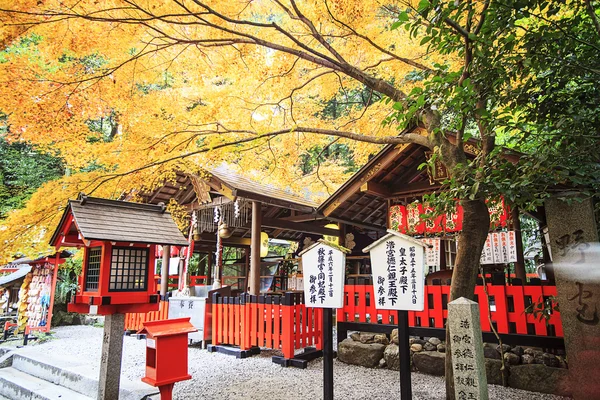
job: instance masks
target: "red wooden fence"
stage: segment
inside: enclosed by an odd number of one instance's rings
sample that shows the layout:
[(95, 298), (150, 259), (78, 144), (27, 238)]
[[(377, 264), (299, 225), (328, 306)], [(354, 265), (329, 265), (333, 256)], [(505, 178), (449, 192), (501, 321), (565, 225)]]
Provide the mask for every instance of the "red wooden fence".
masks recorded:
[(282, 351), (286, 359), (294, 358), (294, 350), (314, 346), (318, 349), (322, 349), (322, 309), (307, 308), (303, 302), (301, 293), (287, 293), (283, 296), (257, 296), (225, 297), (215, 296), (212, 305), (212, 345), (225, 344), (238, 346), (243, 350), (247, 350), (254, 346), (264, 347)]
[(159, 305), (159, 309), (160, 310), (146, 313), (129, 313), (125, 314), (125, 330), (132, 331), (132, 330), (137, 331), (143, 327), (143, 323), (145, 322), (168, 319), (168, 311), (169, 305), (168, 301), (161, 301)]
[[(556, 296), (556, 286), (515, 286), (487, 285), (488, 292), (492, 305), (491, 318), (499, 333), (522, 334), (563, 337), (563, 332), (559, 312), (553, 311), (547, 324), (530, 314), (525, 314), (525, 308), (533, 302), (539, 303), (549, 296)], [(365, 285), (345, 285), (345, 299), (343, 308), (337, 310), (337, 322), (350, 322), (392, 324), (397, 324), (396, 317), (396, 311), (382, 310), (376, 310), (372, 284)], [(446, 319), (448, 314), (447, 307), (450, 291), (450, 286), (431, 286), (425, 285), (425, 303), (424, 310), (420, 312), (409, 312), (409, 325), (415, 327), (444, 328)], [(476, 298), (480, 306), (481, 331), (491, 331), (488, 315), (488, 300), (485, 294), (483, 286), (476, 286), (475, 292)]]

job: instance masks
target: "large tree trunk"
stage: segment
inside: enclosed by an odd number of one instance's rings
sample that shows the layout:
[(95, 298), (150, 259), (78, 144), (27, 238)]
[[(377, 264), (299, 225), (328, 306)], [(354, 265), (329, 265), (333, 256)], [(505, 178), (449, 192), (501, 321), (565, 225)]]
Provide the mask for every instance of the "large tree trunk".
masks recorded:
[[(463, 228), (459, 237), (456, 262), (453, 271), (450, 298), (452, 300), (463, 297), (473, 300), (476, 281), (480, 263), (480, 256), (488, 234), (490, 221), (488, 209), (484, 199), (477, 199), (473, 200), (462, 200), (461, 203), (464, 211), (463, 222)], [(454, 400), (454, 385), (451, 355), (451, 342), (449, 336), (449, 331), (446, 327), (446, 358), (445, 363), (446, 385), (446, 398), (450, 400)]]

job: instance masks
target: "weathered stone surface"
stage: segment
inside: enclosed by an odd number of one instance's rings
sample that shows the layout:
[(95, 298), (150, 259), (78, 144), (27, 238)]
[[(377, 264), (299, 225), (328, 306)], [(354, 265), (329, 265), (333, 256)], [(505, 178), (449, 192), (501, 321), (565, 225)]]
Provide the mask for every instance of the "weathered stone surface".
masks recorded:
[[(489, 384), (503, 385), (503, 381), (501, 369), (502, 367), (502, 361), (495, 359), (485, 359), (485, 368), (486, 372), (487, 382)], [(508, 374), (508, 369), (505, 372), (505, 380)]]
[(524, 353), (524, 349), (520, 346), (516, 346), (511, 349), (512, 350), (510, 351), (518, 356), (522, 356)]
[(454, 392), (456, 398), (471, 398), (479, 400), (488, 400), (489, 396), (484, 355), (480, 320), (479, 305), (473, 301), (462, 297), (448, 303), (448, 320), (447, 327), (452, 345), (452, 357)]
[(446, 345), (443, 343), (442, 343), (437, 346), (437, 351), (441, 353), (445, 353), (446, 349)]
[(358, 365), (370, 368), (378, 366), (384, 352), (385, 346), (381, 344), (377, 343), (366, 344), (354, 341), (351, 339), (344, 339), (338, 346), (338, 359), (341, 361), (349, 364)]
[(504, 359), (506, 364), (513, 365), (517, 365), (520, 363), (521, 359), (519, 356), (511, 352), (506, 352), (508, 353), (504, 353)]
[(578, 399), (586, 399), (596, 398), (600, 392), (600, 379), (589, 379), (600, 376), (600, 364), (598, 360), (600, 337), (600, 323), (588, 323), (597, 317), (597, 311), (600, 307), (600, 281), (591, 278), (590, 271), (600, 269), (600, 247), (592, 198), (580, 197), (574, 201), (565, 202), (560, 199), (566, 194), (561, 193), (545, 200), (545, 210), (548, 227), (549, 241), (559, 251), (552, 251), (558, 301), (560, 309), (565, 345), (572, 382), (573, 398)]
[(426, 341), (418, 338), (411, 338), (410, 340), (409, 338), (409, 343), (412, 344), (418, 344), (422, 346), (426, 343)]
[(535, 355), (536, 352), (540, 352), (539, 351), (532, 348), (525, 348), (524, 350), (524, 354), (533, 355), (531, 356)]
[(496, 346), (496, 350), (500, 353), (506, 353), (510, 351), (511, 350), (511, 346), (506, 344), (501, 344), (503, 345), (498, 345)]
[(410, 348), (411, 351), (417, 353), (417, 352), (421, 352), (423, 350), (423, 346), (420, 344), (415, 343), (411, 345)]
[(350, 334), (350, 338), (355, 341), (359, 342), (360, 340), (360, 333), (358, 332), (354, 332)]
[(436, 346), (437, 346), (442, 343), (440, 339), (436, 337), (433, 337), (429, 338), (428, 342)]
[(499, 360), (501, 357), (499, 352), (491, 345), (486, 344), (483, 348), (483, 354), (485, 358), (494, 359), (495, 359)]
[(382, 358), (379, 362), (379, 368), (381, 368), (382, 369), (387, 367), (387, 364), (384, 358)]
[(445, 372), (444, 368), (445, 362), (445, 355), (436, 351), (434, 352), (425, 352), (415, 353), (413, 356), (413, 363), (418, 371), (429, 374), (434, 375), (440, 376), (444, 376)]
[(548, 353), (543, 353), (542, 356), (543, 364), (549, 367), (559, 368), (560, 367), (560, 363), (558, 359), (553, 355)]
[(560, 368), (568, 368), (568, 365), (565, 359), (561, 356), (557, 356), (558, 361), (559, 359), (559, 364)]
[(390, 339), (391, 343), (398, 345), (398, 329), (393, 329), (391, 335), (390, 334)]
[(399, 370), (399, 345), (391, 344), (386, 347), (383, 355), (387, 368), (395, 370)]
[(379, 343), (387, 346), (389, 343), (389, 341), (386, 335), (384, 334), (376, 334), (373, 339), (374, 341), (374, 343)]
[(428, 342), (423, 345), (423, 350), (428, 351), (432, 351), (437, 350), (437, 346), (429, 342)]
[(509, 386), (520, 389), (544, 393), (555, 394), (565, 396), (570, 396), (572, 392), (570, 385), (569, 373), (567, 369), (553, 368), (538, 364), (528, 364), (530, 365), (511, 366), (509, 381)]
[(364, 344), (367, 344), (374, 343), (375, 334), (374, 333), (364, 332), (360, 332), (359, 337), (359, 341)]
[(524, 354), (521, 358), (522, 364), (534, 364), (535, 362), (534, 356), (529, 354)]

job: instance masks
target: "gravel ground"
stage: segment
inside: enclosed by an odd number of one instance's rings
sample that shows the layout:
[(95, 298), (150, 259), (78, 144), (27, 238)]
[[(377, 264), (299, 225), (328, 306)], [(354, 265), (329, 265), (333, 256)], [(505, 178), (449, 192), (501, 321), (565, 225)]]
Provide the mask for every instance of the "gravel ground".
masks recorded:
[[(281, 353), (265, 350), (259, 355), (245, 359), (241, 359), (216, 353), (210, 353), (198, 347), (189, 347), (189, 371), (193, 379), (175, 384), (174, 399), (236, 399), (255, 400), (278, 399), (322, 399), (322, 360), (312, 361), (307, 369), (285, 368), (271, 362), (271, 356)], [(397, 371), (362, 368), (345, 364), (334, 360), (334, 390), (336, 399), (356, 399), (383, 400), (399, 398), (399, 375)], [(34, 345), (44, 352), (56, 356), (63, 356), (88, 359), (99, 368), (101, 345), (103, 329), (89, 326), (55, 327), (55, 339)], [(133, 381), (140, 380), (144, 373), (145, 353), (145, 341), (125, 336), (122, 376)], [(412, 376), (413, 400), (444, 400), (444, 379), (413, 372)], [(558, 400), (566, 398), (502, 387), (494, 385), (489, 386), (490, 399), (514, 400), (523, 399)]]

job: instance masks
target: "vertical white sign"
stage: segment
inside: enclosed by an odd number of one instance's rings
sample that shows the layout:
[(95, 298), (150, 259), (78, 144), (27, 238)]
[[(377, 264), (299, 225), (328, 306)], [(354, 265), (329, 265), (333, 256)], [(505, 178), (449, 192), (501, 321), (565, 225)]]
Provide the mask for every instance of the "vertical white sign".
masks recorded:
[(501, 244), (500, 239), (500, 234), (497, 232), (495, 232), (490, 234), (487, 236), (491, 237), (492, 243), (492, 247), (493, 255), (494, 259), (493, 264), (499, 264), (503, 263)]
[(436, 267), (436, 271), (440, 266), (440, 249), (441, 245), (440, 244), (441, 240), (438, 238), (424, 238), (419, 240), (426, 245), (425, 250), (425, 257), (426, 261), (425, 265), (431, 267)]
[(398, 234), (388, 234), (365, 250), (370, 251), (375, 299), (377, 309), (423, 311), (424, 306), (424, 269), (425, 261), (423, 244), (411, 238), (405, 239)]
[(483, 265), (490, 264), (494, 264), (494, 255), (492, 242), (492, 238), (490, 234), (488, 234), (484, 247), (482, 251), (480, 262)]
[(517, 251), (516, 236), (515, 231), (509, 231), (508, 234), (508, 262), (516, 262), (518, 261), (517, 256)]
[(341, 250), (331, 247), (324, 243), (319, 243), (308, 249), (301, 255), (303, 270), (303, 283), (306, 307), (329, 308), (343, 308), (345, 264), (345, 255)]

